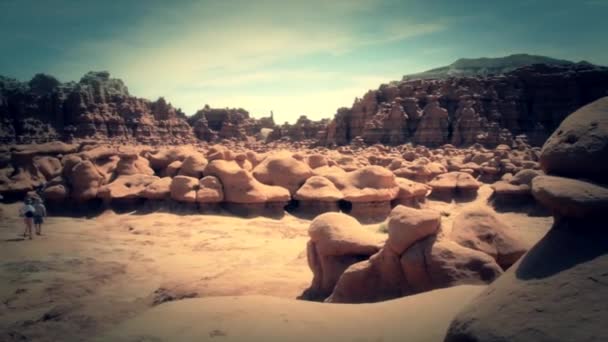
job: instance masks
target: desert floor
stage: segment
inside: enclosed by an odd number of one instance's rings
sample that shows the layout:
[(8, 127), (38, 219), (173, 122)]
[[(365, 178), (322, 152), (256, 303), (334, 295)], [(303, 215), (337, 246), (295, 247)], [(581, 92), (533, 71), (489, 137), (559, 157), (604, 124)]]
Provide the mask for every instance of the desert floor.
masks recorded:
[[(351, 305), (314, 303), (295, 300), (310, 283), (312, 274), (308, 267), (305, 251), (309, 221), (287, 215), (280, 220), (265, 218), (244, 219), (227, 215), (117, 214), (108, 211), (94, 218), (49, 217), (43, 228), (43, 234), (30, 241), (22, 238), (23, 225), (17, 214), (18, 205), (2, 204), (0, 208), (0, 341), (76, 341), (89, 340), (168, 341), (216, 339), (233, 340), (258, 340), (265, 336), (280, 340), (391, 340), (408, 337), (412, 340), (441, 340), (453, 315), (484, 286), (460, 286), (376, 304)], [(500, 217), (532, 245), (544, 235), (552, 223), (552, 217), (512, 213), (499, 213)], [(491, 190), (485, 184), (473, 203), (448, 203), (429, 201), (425, 206), (443, 211), (443, 226), (449, 229), (452, 220), (462, 208), (471, 205), (485, 205)], [(378, 224), (364, 226), (382, 236)]]

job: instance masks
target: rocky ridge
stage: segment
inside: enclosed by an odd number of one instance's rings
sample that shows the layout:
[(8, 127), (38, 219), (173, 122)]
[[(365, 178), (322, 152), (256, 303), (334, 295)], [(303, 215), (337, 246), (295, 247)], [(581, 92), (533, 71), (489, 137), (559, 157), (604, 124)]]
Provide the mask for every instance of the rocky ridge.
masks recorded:
[[(574, 63), (535, 56), (522, 58), (516, 56), (515, 61), (504, 65), (492, 59), (462, 60), (454, 63), (475, 71), (467, 73), (450, 73), (428, 77), (409, 76), (400, 81), (385, 84), (357, 99), (350, 108), (339, 108), (333, 119), (315, 121), (302, 116), (294, 123), (276, 124), (272, 116), (255, 119), (245, 109), (205, 107), (189, 117), (162, 98), (152, 101), (131, 96), (122, 80), (110, 78), (109, 72), (89, 72), (78, 82), (61, 83), (52, 76), (39, 74), (26, 83), (0, 76), (0, 141), (5, 144), (92, 139), (117, 142), (133, 142), (157, 145), (202, 141), (217, 142), (224, 140), (255, 141), (282, 141), (309, 146), (359, 145), (380, 143), (390, 145), (409, 143), (433, 147), (449, 144), (468, 147), (476, 142), (488, 147), (519, 141), (540, 147), (548, 136), (567, 115), (578, 108), (608, 94), (608, 69), (587, 63)], [(496, 73), (480, 72), (478, 68), (496, 70)]]

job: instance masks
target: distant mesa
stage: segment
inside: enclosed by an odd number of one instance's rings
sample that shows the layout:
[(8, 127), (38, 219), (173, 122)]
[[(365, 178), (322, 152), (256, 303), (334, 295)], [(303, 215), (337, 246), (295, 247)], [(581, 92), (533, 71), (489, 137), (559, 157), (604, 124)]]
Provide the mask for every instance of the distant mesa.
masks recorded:
[[(571, 66), (577, 63), (566, 60), (561, 60), (543, 56), (526, 54), (513, 54), (505, 57), (489, 58), (462, 58), (457, 60), (450, 65), (432, 69), (419, 73), (405, 75), (402, 80), (423, 79), (439, 79), (451, 77), (465, 77), (484, 76), (505, 74), (519, 68), (536, 64), (554, 65), (561, 66)], [(590, 65), (587, 61), (582, 61), (577, 64), (586, 65)]]

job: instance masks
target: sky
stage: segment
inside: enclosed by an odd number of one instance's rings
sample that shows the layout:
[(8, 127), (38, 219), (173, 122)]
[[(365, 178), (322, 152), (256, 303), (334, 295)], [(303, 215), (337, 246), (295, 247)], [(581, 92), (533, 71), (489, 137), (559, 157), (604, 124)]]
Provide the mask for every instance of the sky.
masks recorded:
[(606, 41), (608, 0), (443, 1), (383, 0), (261, 0), (185, 1), (0, 0), (0, 75), (26, 80), (41, 72), (53, 75), (62, 81), (78, 80), (89, 70), (105, 70), (124, 81), (132, 95), (152, 99), (162, 96), (189, 115), (208, 104), (212, 107), (239, 107), (247, 109), (253, 117), (267, 116), (272, 109), (276, 122), (294, 122), (301, 114), (316, 119), (333, 117), (338, 107), (350, 107), (355, 99), (369, 90), (408, 74), (449, 64), (459, 58), (498, 57), (514, 53), (530, 53), (576, 61), (585, 60), (597, 64), (608, 65), (608, 45)]

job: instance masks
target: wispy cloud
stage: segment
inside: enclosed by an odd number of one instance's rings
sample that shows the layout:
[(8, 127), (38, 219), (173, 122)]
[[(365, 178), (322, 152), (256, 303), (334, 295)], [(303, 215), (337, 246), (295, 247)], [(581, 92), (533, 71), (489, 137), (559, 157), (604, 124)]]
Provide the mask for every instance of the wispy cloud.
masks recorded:
[[(86, 71), (93, 66), (110, 70), (115, 75), (124, 79), (134, 94), (150, 97), (164, 95), (190, 113), (205, 103), (195, 103), (203, 96), (209, 96), (205, 102), (214, 103), (230, 99), (247, 106), (257, 106), (267, 102), (269, 106), (277, 105), (285, 107), (285, 119), (294, 120), (295, 110), (289, 110), (286, 103), (299, 103), (297, 111), (322, 112), (326, 116), (336, 109), (327, 104), (322, 109), (320, 104), (329, 102), (329, 95), (323, 95), (324, 100), (309, 98), (301, 103), (293, 98), (268, 96), (254, 98), (242, 90), (238, 96), (218, 94), (220, 89), (230, 95), (230, 87), (268, 83), (288, 79), (312, 83), (330, 81), (338, 76), (348, 83), (345, 90), (336, 90), (334, 97), (344, 101), (338, 94), (351, 94), (352, 90), (361, 88), (360, 75), (337, 74), (321, 65), (306, 69), (272, 69), (273, 64), (287, 59), (318, 54), (341, 54), (439, 31), (446, 27), (442, 22), (431, 23), (402, 18), (382, 20), (370, 27), (360, 25), (378, 4), (377, 0), (348, 0), (328, 1), (314, 0), (306, 2), (258, 1), (254, 2), (242, 1), (215, 2), (210, 4), (193, 3), (186, 7), (167, 6), (160, 11), (149, 13), (134, 26), (119, 36), (104, 40), (92, 40), (66, 51), (66, 58), (54, 68), (61, 73)], [(204, 87), (207, 93), (185, 98), (188, 94), (179, 94), (185, 86), (195, 89)], [(209, 87), (215, 87), (217, 91), (209, 91)], [(352, 99), (340, 105), (349, 104)], [(284, 101), (285, 106), (277, 102)], [(314, 108), (309, 103), (316, 103)]]

